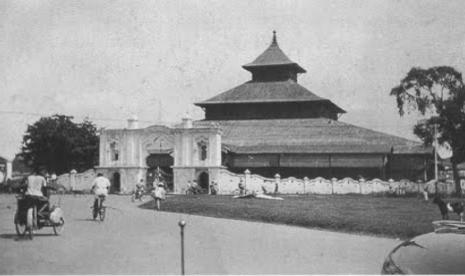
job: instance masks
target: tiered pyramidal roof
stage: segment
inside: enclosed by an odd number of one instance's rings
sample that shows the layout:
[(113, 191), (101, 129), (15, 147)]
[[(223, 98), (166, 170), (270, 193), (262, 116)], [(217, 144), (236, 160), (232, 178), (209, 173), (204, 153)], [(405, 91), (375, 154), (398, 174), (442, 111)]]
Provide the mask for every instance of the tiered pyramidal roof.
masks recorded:
[(338, 121), (339, 115), (346, 112), (329, 100), (316, 95), (297, 83), (297, 74), (306, 72), (301, 66), (287, 57), (278, 45), (275, 32), (273, 32), (273, 38), (270, 46), (252, 62), (242, 67), (252, 73), (252, 80), (231, 89), (207, 100), (196, 104), (205, 109), (205, 120), (194, 122), (197, 127), (207, 126), (212, 123), (220, 126), (223, 133), (223, 144), (228, 147), (230, 151), (243, 154), (248, 153), (304, 153), (321, 154), (325, 153), (338, 154), (346, 153), (407, 154), (424, 154), (428, 152), (420, 143), (363, 128)]
[(280, 48), (278, 44), (275, 31), (273, 31), (273, 36), (272, 41), (268, 48), (252, 62), (242, 66), (246, 70), (252, 73), (252, 80), (202, 102), (196, 103), (196, 105), (205, 108), (207, 120), (221, 120), (266, 119), (291, 118), (318, 118), (323, 117), (337, 119), (339, 114), (345, 113), (345, 111), (327, 99), (318, 96), (297, 83), (297, 75), (306, 72), (300, 65), (290, 59)]

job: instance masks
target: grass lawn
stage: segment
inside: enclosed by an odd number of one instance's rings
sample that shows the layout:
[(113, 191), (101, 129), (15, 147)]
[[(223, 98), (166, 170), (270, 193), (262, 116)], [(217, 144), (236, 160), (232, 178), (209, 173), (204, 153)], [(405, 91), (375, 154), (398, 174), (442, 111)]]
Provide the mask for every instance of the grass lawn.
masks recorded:
[[(382, 197), (362, 195), (281, 195), (285, 200), (247, 199), (234, 199), (230, 196), (195, 195), (190, 196), (180, 195), (171, 195), (162, 204), (162, 210), (168, 212), (175, 212), (206, 216), (293, 225), (312, 228), (318, 228), (346, 232), (370, 234), (404, 239), (432, 231), (432, 221), (441, 219), (440, 213), (437, 206), (420, 198), (412, 197)], [(144, 208), (153, 208), (155, 202), (151, 201), (140, 206)], [(456, 214), (450, 214), (450, 219), (459, 219)]]

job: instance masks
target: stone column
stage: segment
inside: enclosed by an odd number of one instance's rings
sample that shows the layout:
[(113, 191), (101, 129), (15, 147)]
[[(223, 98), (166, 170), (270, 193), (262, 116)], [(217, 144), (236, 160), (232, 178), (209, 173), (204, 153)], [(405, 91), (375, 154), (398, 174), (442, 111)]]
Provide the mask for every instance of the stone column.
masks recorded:
[(6, 162), (6, 178), (5, 178), (6, 180), (11, 179), (12, 179), (12, 160), (6, 160), (7, 164)]
[(106, 151), (106, 134), (104, 129), (102, 128), (100, 129), (99, 142), (99, 166), (105, 166), (106, 164), (106, 155), (105, 157)]
[(249, 184), (250, 180), (250, 175), (251, 173), (247, 168), (244, 172), (244, 187), (245, 185), (244, 189), (247, 190), (247, 185)]
[(77, 171), (73, 169), (72, 171), (71, 169), (70, 176), (69, 174), (70, 178), (69, 184), (70, 186), (70, 190), (72, 191), (76, 190), (76, 175)]

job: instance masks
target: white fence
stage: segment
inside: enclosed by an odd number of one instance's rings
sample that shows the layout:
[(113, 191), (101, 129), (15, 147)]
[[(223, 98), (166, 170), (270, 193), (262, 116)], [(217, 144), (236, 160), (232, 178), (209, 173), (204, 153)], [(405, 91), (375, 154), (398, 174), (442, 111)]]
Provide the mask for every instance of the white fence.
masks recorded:
[[(426, 182), (414, 182), (407, 180), (391, 181), (384, 181), (379, 179), (365, 180), (364, 179), (356, 180), (351, 178), (337, 179), (334, 178), (330, 180), (319, 177), (312, 179), (305, 178), (301, 179), (292, 177), (286, 178), (281, 178), (278, 174), (273, 178), (266, 178), (256, 174), (252, 174), (247, 170), (242, 174), (235, 174), (225, 169), (221, 170), (217, 181), (219, 194), (235, 194), (238, 190), (238, 184), (242, 178), (246, 190), (257, 193), (263, 193), (300, 194), (367, 194), (386, 193), (402, 195), (408, 193), (422, 193), (425, 189), (430, 193), (434, 193), (436, 188), (434, 181)], [(57, 182), (65, 187), (68, 191), (72, 190), (77, 191), (90, 191), (91, 185), (96, 176), (95, 170), (91, 169), (81, 173), (74, 171), (58, 176)], [(438, 183), (437, 187), (439, 193), (450, 194), (455, 191), (455, 184), (451, 181)], [(462, 191), (465, 191), (465, 180), (462, 180)]]
[(91, 190), (92, 183), (96, 176), (96, 173), (94, 169), (90, 169), (81, 173), (77, 173), (74, 169), (69, 173), (64, 174), (57, 176), (57, 183), (64, 186), (68, 191), (83, 191), (87, 192)]
[[(397, 181), (392, 180), (384, 181), (379, 179), (365, 180), (364, 179), (356, 180), (351, 178), (337, 179), (334, 178), (330, 180), (319, 177), (312, 179), (305, 178), (299, 179), (293, 177), (285, 178), (281, 178), (278, 173), (274, 178), (266, 178), (256, 174), (252, 174), (247, 170), (242, 174), (236, 174), (226, 170), (221, 170), (218, 181), (218, 192), (221, 194), (230, 194), (237, 193), (238, 189), (238, 183), (242, 180), (247, 191), (258, 193), (273, 193), (275, 192), (283, 194), (382, 194), (394, 194), (401, 195), (409, 193), (421, 193), (426, 189), (430, 194), (435, 192), (436, 186), (432, 181), (424, 183), (422, 182), (415, 182), (405, 179)], [(454, 182), (447, 182), (445, 183), (439, 183), (437, 187), (439, 192), (449, 194), (455, 191)]]

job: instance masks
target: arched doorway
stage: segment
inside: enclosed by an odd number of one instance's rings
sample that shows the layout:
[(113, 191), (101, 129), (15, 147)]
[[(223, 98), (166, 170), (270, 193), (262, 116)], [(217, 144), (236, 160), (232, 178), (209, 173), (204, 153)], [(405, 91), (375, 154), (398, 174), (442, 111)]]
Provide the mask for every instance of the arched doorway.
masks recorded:
[(148, 167), (146, 177), (146, 182), (148, 187), (152, 187), (154, 180), (160, 178), (167, 186), (168, 190), (173, 191), (173, 171), (171, 167), (174, 163), (174, 160), (172, 156), (168, 154), (150, 154), (146, 159), (146, 163)]
[(116, 172), (113, 174), (112, 181), (111, 192), (114, 193), (119, 193), (121, 189), (121, 180), (120, 173)]
[(198, 177), (198, 184), (206, 194), (207, 193), (209, 192), (209, 177), (208, 172), (201, 172)]

